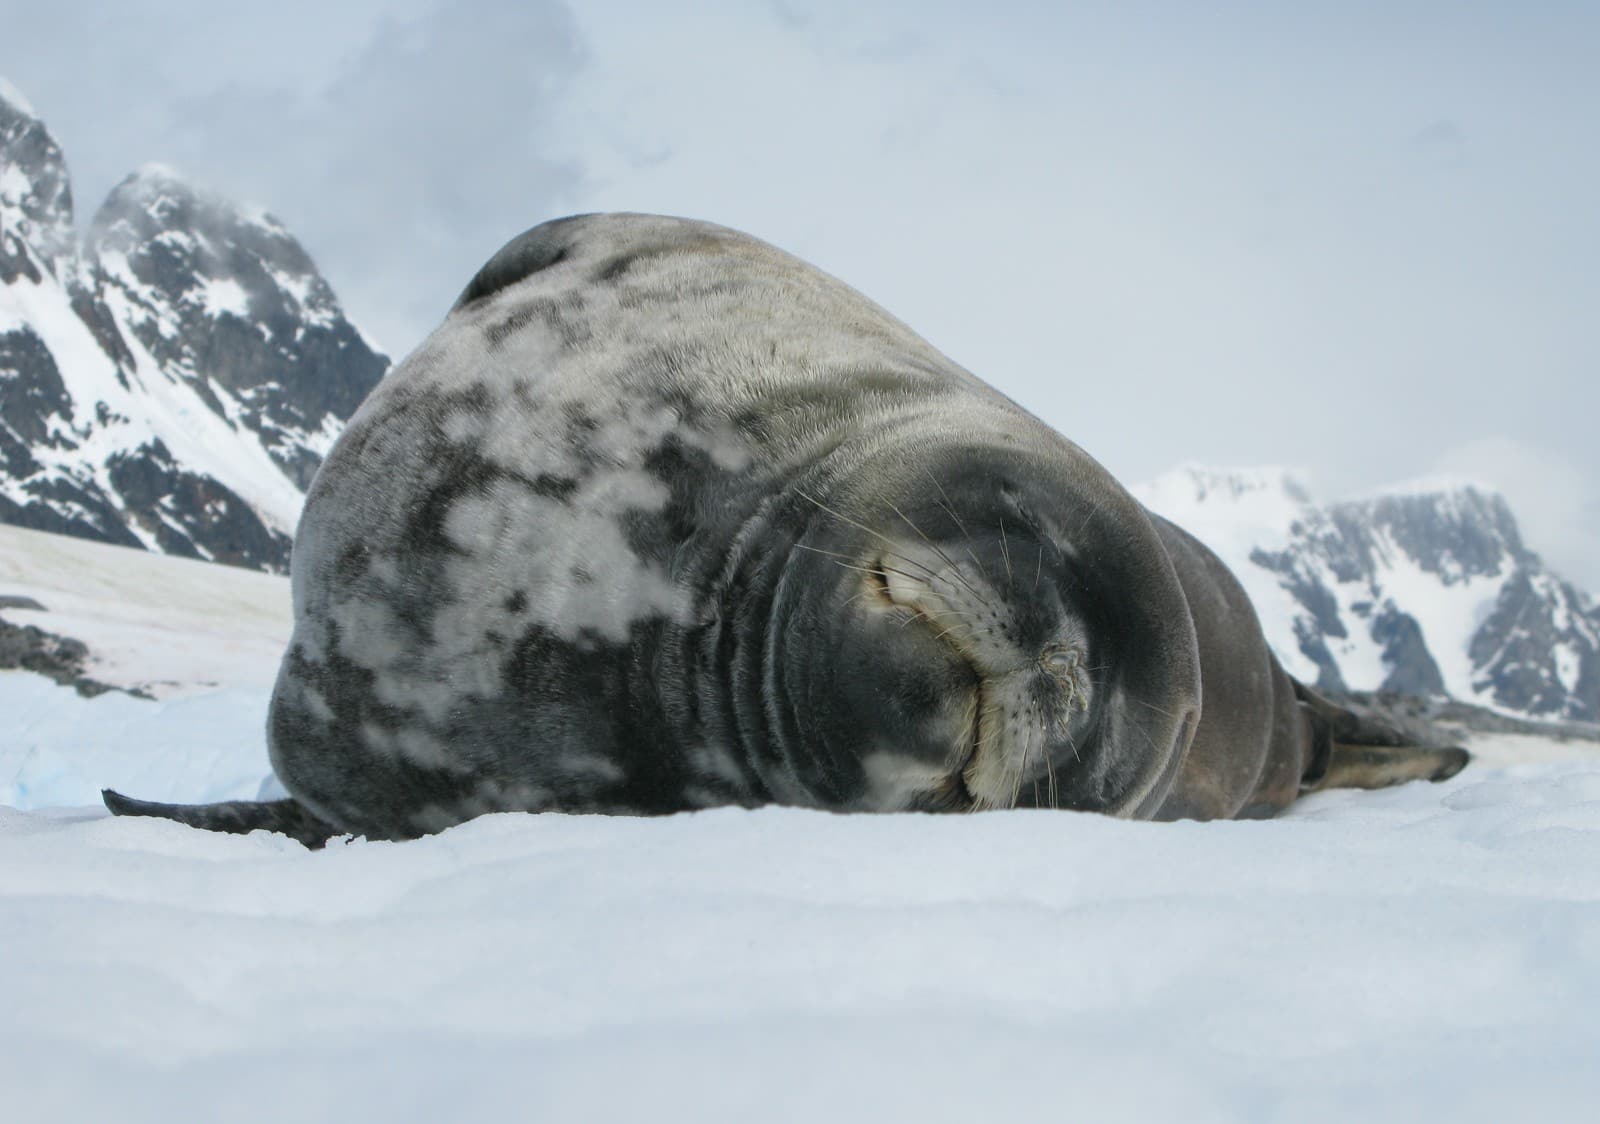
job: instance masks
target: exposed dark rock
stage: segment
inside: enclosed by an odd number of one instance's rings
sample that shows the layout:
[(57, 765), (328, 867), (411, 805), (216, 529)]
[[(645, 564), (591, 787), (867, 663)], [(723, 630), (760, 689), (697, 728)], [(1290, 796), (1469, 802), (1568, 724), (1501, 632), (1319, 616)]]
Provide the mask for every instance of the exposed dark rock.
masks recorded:
[[(74, 687), (81, 696), (92, 697), (118, 689), (93, 679), (83, 673), (89, 650), (81, 641), (53, 634), (30, 625), (18, 626), (0, 617), (0, 670), (24, 670), (43, 675), (63, 685)], [(141, 697), (150, 697), (142, 692), (135, 690), (128, 693)]]
[(1420, 626), (1415, 618), (1389, 604), (1375, 615), (1370, 626), (1373, 639), (1383, 645), (1383, 660), (1390, 670), (1379, 690), (1404, 694), (1424, 696), (1444, 696), (1446, 692), (1441, 673), (1426, 644)]

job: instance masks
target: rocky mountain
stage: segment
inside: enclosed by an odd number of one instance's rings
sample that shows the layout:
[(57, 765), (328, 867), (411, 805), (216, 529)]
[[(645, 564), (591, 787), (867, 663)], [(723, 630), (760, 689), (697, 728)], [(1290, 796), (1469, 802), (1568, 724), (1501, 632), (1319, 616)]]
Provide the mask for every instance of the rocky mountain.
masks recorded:
[(1523, 542), (1515, 518), (1502, 497), (1476, 484), (1447, 480), (1427, 481), (1344, 502), (1317, 504), (1297, 475), (1279, 470), (1222, 470), (1189, 466), (1134, 490), (1145, 504), (1208, 542), (1239, 576), (1261, 616), (1269, 640), (1290, 672), (1329, 691), (1376, 691), (1453, 699), (1506, 712), (1551, 719), (1600, 722), (1600, 610), (1587, 595), (1551, 572)]
[(353, 326), (302, 246), (271, 216), (209, 193), (159, 165), (143, 168), (119, 185), (96, 213), (80, 247), (67, 166), (47, 127), (17, 91), (0, 81), (0, 522), (282, 572), (305, 487), (346, 420), (389, 363)]

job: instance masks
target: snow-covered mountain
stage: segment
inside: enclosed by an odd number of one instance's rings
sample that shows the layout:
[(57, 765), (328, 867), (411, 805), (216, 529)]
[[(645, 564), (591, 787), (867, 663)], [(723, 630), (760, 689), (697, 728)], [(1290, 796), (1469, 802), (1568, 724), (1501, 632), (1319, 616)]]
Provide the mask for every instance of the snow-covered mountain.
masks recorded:
[(95, 215), (83, 247), (78, 242), (69, 176), (62, 153), (43, 122), (16, 90), (0, 80), (0, 522), (275, 571), (284, 570), (304, 489), (348, 416), (386, 369), (387, 362), (344, 316), (333, 293), (299, 243), (271, 216), (211, 194), (158, 166), (145, 167), (118, 186)]
[(1227, 470), (1185, 466), (1133, 490), (1146, 505), (1192, 532), (1217, 551), (1244, 583), (1274, 647), (1290, 672), (1327, 690), (1378, 690), (1441, 696), (1521, 714), (1592, 722), (1600, 720), (1600, 611), (1586, 595), (1551, 572), (1524, 543), (1505, 499), (1478, 484), (1448, 480), (1425, 481), (1342, 502), (1319, 505), (1296, 474), (1276, 469)]

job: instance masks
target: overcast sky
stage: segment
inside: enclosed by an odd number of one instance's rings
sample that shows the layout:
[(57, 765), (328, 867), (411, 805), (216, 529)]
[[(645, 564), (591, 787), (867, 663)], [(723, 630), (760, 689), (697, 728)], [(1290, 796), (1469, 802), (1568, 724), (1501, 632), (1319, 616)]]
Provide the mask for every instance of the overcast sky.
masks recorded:
[(433, 327), (479, 263), (519, 230), (571, 211), (632, 209), (697, 216), (748, 230), (838, 274), (1134, 482), (1184, 461), (1299, 466), (1325, 500), (1440, 471), (1484, 479), (1509, 494), (1535, 550), (1595, 592), (1600, 578), (1600, 4), (1581, 2), (1339, 2), (877, 3), (843, 0), (681, 4), (540, 0), (278, 0), (270, 5), (0, 0), (0, 67), (52, 126), (73, 170), (81, 221), (127, 171), (154, 160), (274, 211), (304, 241), (360, 325), (398, 357)]

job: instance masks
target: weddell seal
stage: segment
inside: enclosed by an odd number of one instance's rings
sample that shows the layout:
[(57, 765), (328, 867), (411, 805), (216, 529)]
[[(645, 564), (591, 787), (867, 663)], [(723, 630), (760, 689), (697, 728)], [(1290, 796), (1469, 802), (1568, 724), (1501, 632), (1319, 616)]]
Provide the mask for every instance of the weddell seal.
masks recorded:
[(1463, 767), (1463, 750), (1418, 748), (1324, 700), (1281, 669), (1238, 582), (1204, 545), (1144, 508), (1086, 453), (838, 280), (730, 228), (673, 218), (614, 213), (550, 221), (513, 240), (477, 273), (439, 330), (387, 375), (355, 415), (312, 483), (292, 555), (294, 631), (272, 699), (268, 728), (272, 765), (292, 799), (191, 806), (149, 804), (106, 792), (108, 807), (227, 831), (280, 830), (314, 846), (337, 834), (413, 838), (495, 811), (641, 813), (776, 803), (845, 811), (947, 811), (1049, 806), (1141, 818), (1269, 816), (1309, 788), (1446, 777)]

